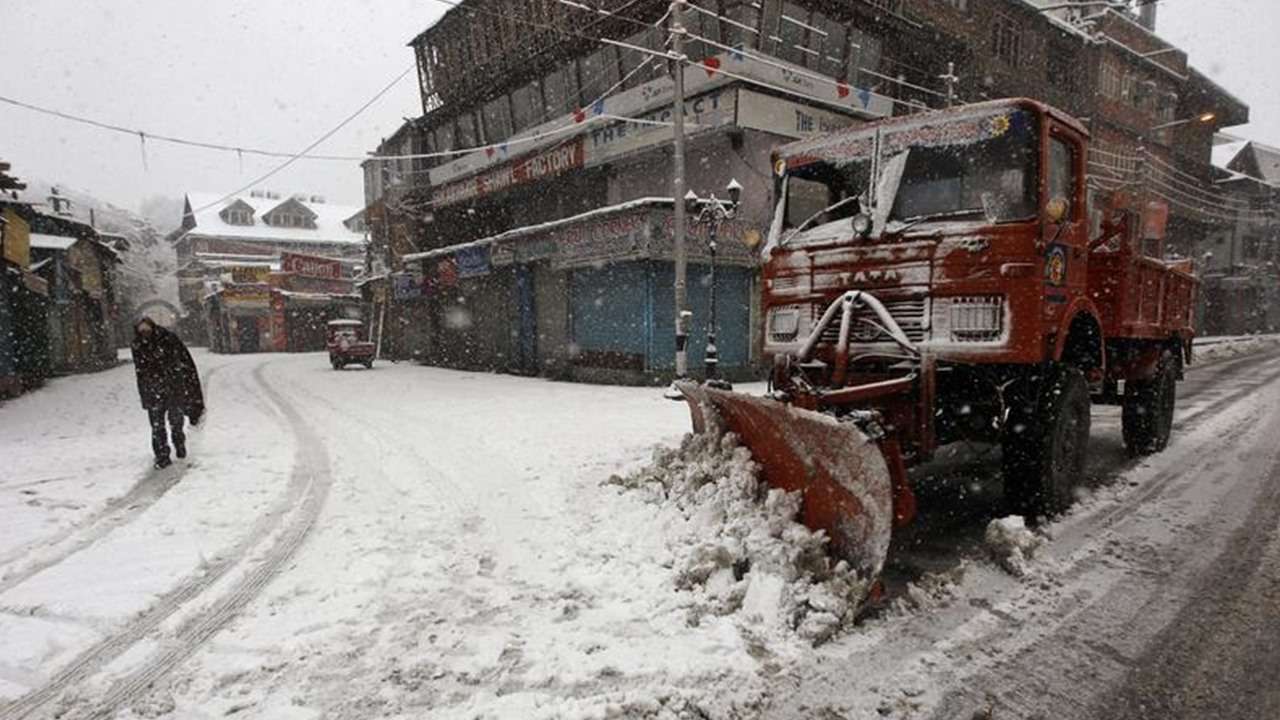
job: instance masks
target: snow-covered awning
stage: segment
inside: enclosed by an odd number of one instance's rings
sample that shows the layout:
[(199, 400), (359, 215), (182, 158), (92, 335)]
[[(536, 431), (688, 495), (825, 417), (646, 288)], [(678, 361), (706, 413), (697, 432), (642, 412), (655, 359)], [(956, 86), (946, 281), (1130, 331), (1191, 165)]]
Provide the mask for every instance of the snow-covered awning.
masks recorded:
[(501, 242), (541, 233), (599, 217), (647, 207), (673, 207), (672, 198), (656, 197), (646, 197), (610, 206), (606, 206), (565, 218), (513, 229), (488, 237), (422, 252), (403, 255), (401, 260), (410, 262), (445, 256), (469, 249), (488, 246)]

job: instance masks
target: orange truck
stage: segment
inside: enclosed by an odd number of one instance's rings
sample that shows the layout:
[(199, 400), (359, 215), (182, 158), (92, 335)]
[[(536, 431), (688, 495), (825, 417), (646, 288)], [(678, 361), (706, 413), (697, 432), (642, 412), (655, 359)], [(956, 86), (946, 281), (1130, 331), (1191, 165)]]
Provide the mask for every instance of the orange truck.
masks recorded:
[(1135, 455), (1163, 450), (1171, 433), (1177, 383), (1191, 358), (1197, 281), (1188, 262), (1162, 259), (1167, 207), (1141, 200), (1142, 188), (1114, 193), (1103, 207), (1091, 209), (1087, 183), (1089, 131), (1069, 115), (1031, 99), (1009, 99), (884, 120), (784, 146), (774, 153), (775, 207), (763, 271), (764, 350), (774, 360), (767, 396), (746, 395), (716, 383), (680, 382), (698, 432), (714, 427), (735, 431), (752, 451), (768, 484), (803, 493), (802, 521), (829, 533), (834, 551), (874, 578), (883, 566), (893, 528), (911, 522), (916, 506), (907, 467), (927, 461), (941, 445), (966, 439), (1001, 445), (1006, 500), (1016, 512), (1036, 517), (1066, 508), (1084, 474), (1092, 403), (1121, 404), (1125, 445)]

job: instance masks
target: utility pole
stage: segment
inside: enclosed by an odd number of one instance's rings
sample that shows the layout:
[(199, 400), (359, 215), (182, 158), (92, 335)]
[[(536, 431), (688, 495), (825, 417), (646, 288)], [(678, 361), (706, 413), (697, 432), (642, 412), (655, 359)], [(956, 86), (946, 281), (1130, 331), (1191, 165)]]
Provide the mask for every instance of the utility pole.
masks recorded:
[(688, 312), (687, 307), (687, 261), (685, 208), (682, 200), (685, 193), (684, 80), (684, 44), (685, 28), (683, 24), (685, 0), (673, 0), (671, 7), (670, 28), (673, 58), (670, 64), (674, 85), (673, 112), (673, 170), (672, 185), (673, 213), (674, 299), (675, 343), (675, 374), (679, 380), (687, 377)]

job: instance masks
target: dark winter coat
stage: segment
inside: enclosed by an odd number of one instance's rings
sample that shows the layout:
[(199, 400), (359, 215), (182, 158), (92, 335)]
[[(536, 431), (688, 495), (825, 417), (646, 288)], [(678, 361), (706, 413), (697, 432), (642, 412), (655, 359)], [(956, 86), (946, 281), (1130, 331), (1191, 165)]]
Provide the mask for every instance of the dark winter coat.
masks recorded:
[(180, 408), (195, 424), (205, 411), (199, 375), (191, 354), (179, 338), (172, 332), (158, 325), (154, 325), (150, 337), (145, 338), (135, 330), (135, 336), (131, 348), (141, 403), (144, 409), (171, 408)]

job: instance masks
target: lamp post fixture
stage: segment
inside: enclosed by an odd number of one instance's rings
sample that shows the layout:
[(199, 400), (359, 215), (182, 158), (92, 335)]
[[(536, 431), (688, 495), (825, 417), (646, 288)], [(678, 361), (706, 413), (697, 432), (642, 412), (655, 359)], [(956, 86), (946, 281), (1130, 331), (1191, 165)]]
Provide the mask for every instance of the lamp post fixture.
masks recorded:
[(716, 272), (716, 259), (718, 228), (721, 223), (736, 216), (743, 187), (733, 178), (726, 187), (729, 200), (722, 200), (711, 194), (706, 198), (700, 198), (692, 189), (685, 194), (683, 201), (685, 211), (692, 223), (706, 225), (706, 243), (709, 255), (709, 280), (710, 284), (709, 315), (705, 356), (705, 376), (707, 384), (724, 385), (718, 376)]
[(1216, 118), (1216, 113), (1212, 112), (1205, 112), (1195, 117), (1182, 119), (1156, 125), (1149, 128), (1148, 133), (1194, 122), (1204, 124), (1213, 122)]

